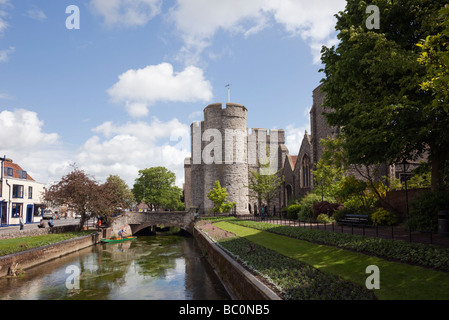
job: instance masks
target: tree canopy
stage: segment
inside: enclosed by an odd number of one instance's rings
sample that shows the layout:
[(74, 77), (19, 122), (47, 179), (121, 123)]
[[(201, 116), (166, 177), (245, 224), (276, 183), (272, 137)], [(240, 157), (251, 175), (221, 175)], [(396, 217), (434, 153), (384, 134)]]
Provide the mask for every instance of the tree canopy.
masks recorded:
[(170, 210), (177, 210), (182, 207), (181, 197), (182, 199), (182, 191), (179, 187), (175, 186), (175, 182), (176, 178), (175, 174), (164, 167), (153, 167), (145, 169), (139, 171), (139, 176), (135, 181), (132, 191), (137, 202), (139, 203), (143, 202), (149, 206), (153, 210), (167, 209)]
[(322, 89), (326, 94), (324, 104), (327, 120), (330, 125), (340, 127), (345, 155), (349, 163), (369, 165), (384, 163), (398, 163), (405, 159), (416, 159), (427, 154), (432, 167), (432, 187), (437, 188), (443, 185), (444, 168), (449, 158), (449, 117), (444, 108), (431, 108), (436, 96), (421, 86), (428, 76), (428, 69), (418, 61), (421, 53), (418, 44), (429, 36), (438, 34), (443, 25), (438, 19), (438, 13), (446, 1), (434, 0), (374, 0), (369, 3), (380, 7), (380, 29), (368, 30), (365, 26), (367, 2), (358, 0), (348, 0), (345, 10), (337, 15), (336, 28), (340, 42), (337, 47), (323, 48), (322, 55), (324, 77)]
[(222, 213), (230, 211), (236, 204), (235, 202), (228, 202), (226, 201), (228, 196), (227, 189), (222, 187), (220, 183), (217, 179), (214, 183), (214, 187), (207, 195), (208, 199), (212, 201), (214, 205), (215, 206), (211, 209), (212, 213)]
[(44, 200), (54, 205), (66, 205), (81, 216), (80, 225), (83, 226), (85, 221), (91, 216), (100, 217), (107, 222), (111, 214), (125, 208), (129, 208), (134, 202), (133, 196), (125, 182), (118, 176), (109, 175), (105, 183), (101, 184), (80, 169), (75, 167), (70, 173), (62, 177), (60, 181), (49, 187), (44, 194)]

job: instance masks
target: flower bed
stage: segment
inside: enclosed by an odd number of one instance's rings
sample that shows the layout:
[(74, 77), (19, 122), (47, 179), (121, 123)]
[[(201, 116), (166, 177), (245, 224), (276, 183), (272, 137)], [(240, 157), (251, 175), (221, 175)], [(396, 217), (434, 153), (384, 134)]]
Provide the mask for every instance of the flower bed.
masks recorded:
[(278, 253), (239, 237), (229, 232), (225, 231), (206, 221), (201, 221), (197, 226), (206, 233), (213, 239), (225, 250), (248, 269), (254, 273), (259, 275), (280, 291), (285, 299), (294, 300), (372, 300), (376, 298), (372, 291), (348, 281), (333, 275), (326, 274), (311, 266), (296, 260), (289, 258)]
[(418, 265), (442, 271), (449, 272), (449, 249), (432, 245), (417, 243), (411, 243), (403, 241), (393, 241), (381, 238), (375, 238), (357, 235), (318, 230), (313, 230), (296, 227), (286, 226), (281, 226), (274, 224), (233, 219), (226, 221), (244, 226), (291, 237), (301, 240), (322, 244), (331, 245), (341, 248), (369, 254), (410, 264)]

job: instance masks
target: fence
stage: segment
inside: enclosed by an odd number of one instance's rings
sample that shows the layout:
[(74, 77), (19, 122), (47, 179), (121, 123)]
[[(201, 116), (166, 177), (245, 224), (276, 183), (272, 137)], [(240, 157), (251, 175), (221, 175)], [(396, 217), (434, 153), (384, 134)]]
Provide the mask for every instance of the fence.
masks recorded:
[(330, 223), (306, 222), (293, 219), (289, 219), (282, 215), (276, 216), (267, 216), (263, 217), (259, 216), (250, 215), (248, 216), (238, 216), (239, 219), (283, 225), (318, 230), (355, 234), (370, 237), (382, 238), (401, 241), (415, 242), (420, 243), (440, 245), (449, 247), (449, 237), (447, 236), (441, 235), (436, 232), (424, 231), (406, 231), (403, 227), (397, 226), (387, 227), (389, 226), (375, 226), (363, 224), (348, 224)]

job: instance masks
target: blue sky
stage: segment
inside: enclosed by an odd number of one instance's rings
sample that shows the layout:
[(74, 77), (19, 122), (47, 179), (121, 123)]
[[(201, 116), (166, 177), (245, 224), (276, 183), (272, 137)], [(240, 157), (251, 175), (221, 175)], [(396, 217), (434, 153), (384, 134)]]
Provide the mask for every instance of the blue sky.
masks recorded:
[[(335, 44), (335, 13), (344, 9), (345, 0), (306, 1), (302, 0), (163, 0), (57, 0), (0, 0), (0, 154), (11, 158), (29, 172), (38, 181), (47, 184), (58, 180), (71, 169), (73, 163), (101, 182), (110, 174), (120, 175), (131, 187), (140, 169), (155, 166), (164, 166), (176, 173), (178, 186), (183, 184), (183, 159), (190, 154), (189, 126), (194, 120), (202, 120), (202, 109), (213, 102), (227, 103), (226, 84), (231, 83), (231, 101), (248, 107), (248, 127), (285, 129), (290, 154), (297, 154), (304, 131), (309, 128), (309, 110), (312, 104), (312, 91), (321, 81), (319, 53), (320, 46)], [(80, 29), (66, 29), (66, 8), (73, 4), (79, 8)]]

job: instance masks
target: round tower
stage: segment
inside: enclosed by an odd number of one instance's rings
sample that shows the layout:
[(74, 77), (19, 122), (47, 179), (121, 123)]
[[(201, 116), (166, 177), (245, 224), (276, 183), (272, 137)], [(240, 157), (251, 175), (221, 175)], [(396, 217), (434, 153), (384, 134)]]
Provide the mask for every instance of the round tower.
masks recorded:
[(214, 104), (207, 106), (204, 110), (204, 133), (203, 137), (202, 148), (204, 175), (204, 208), (206, 213), (210, 211), (213, 207), (213, 203), (207, 198), (207, 193), (213, 189), (215, 181), (220, 181), (221, 186), (227, 189), (229, 195), (227, 201), (236, 203), (235, 213), (239, 215), (248, 214), (248, 166), (247, 123), (247, 108), (241, 105), (232, 103), (227, 103), (226, 108), (222, 109), (222, 104)]

